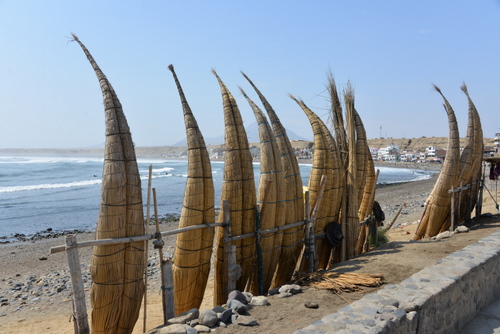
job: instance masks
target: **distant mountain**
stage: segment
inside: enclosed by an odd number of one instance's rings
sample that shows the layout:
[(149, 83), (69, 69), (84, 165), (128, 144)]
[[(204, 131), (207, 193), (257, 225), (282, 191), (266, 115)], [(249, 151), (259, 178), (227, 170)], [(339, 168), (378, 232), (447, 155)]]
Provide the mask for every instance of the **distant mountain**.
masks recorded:
[[(258, 133), (258, 126), (255, 122), (246, 127), (245, 127), (247, 134), (249, 143), (259, 143), (260, 141)], [(207, 145), (219, 145), (224, 144), (224, 135), (216, 137), (204, 138)], [(312, 140), (300, 136), (288, 129), (286, 129), (287, 134), (290, 140), (299, 140), (308, 141)], [(182, 139), (184, 140), (179, 141), (171, 146), (187, 146), (187, 139)]]

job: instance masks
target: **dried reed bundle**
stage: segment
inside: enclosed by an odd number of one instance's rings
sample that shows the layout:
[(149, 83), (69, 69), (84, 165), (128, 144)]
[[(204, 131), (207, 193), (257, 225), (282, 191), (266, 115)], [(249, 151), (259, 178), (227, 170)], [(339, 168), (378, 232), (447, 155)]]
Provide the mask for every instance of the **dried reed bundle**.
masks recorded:
[(332, 73), (330, 72), (328, 76), (328, 80), (327, 89), (329, 93), (331, 105), (330, 115), (331, 115), (333, 125), (335, 132), (335, 136), (340, 155), (341, 160), (345, 169), (347, 168), (347, 164), (348, 148), (346, 131), (343, 118), (343, 112), (338, 92), (334, 78)]
[(303, 285), (314, 287), (320, 289), (326, 289), (331, 291), (336, 294), (340, 294), (344, 292), (355, 292), (362, 291), (361, 286), (370, 287), (377, 287), (383, 285), (383, 274), (349, 273), (320, 272), (314, 273), (300, 273), (301, 276), (297, 278), (293, 283)]
[(474, 104), (469, 95), (467, 87), (465, 83), (461, 86), (461, 90), (466, 94), (468, 101), (469, 114), (471, 111), (473, 115), (474, 127), (474, 140), (472, 154), (472, 170), (471, 177), (472, 187), (470, 192), (472, 200), (472, 204), (471, 209), (472, 210), (476, 204), (477, 200), (478, 193), (479, 187), (479, 183), (481, 176), (481, 168), (483, 156), (484, 143), (483, 140), (483, 135), (480, 117), (478, 112)]
[[(293, 223), (304, 219), (304, 210), (302, 180), (297, 159), (286, 132), (274, 110), (267, 100), (249, 78), (243, 73), (242, 73), (257, 93), (269, 116), (273, 128), (273, 132), (279, 149), (284, 173), (284, 186), (286, 209), (285, 224)], [(299, 257), (300, 252), (303, 241), (303, 226), (293, 228), (283, 231), (282, 249), (271, 288), (282, 285), (290, 280)]]
[[(255, 218), (256, 196), (252, 158), (249, 149), (248, 141), (242, 118), (235, 100), (230, 92), (214, 70), (211, 70), (217, 79), (220, 86), (223, 100), (225, 131), (224, 177), (221, 198), (221, 203), (226, 200), (232, 205), (230, 214), (232, 225), (232, 234), (235, 236), (255, 231)], [(237, 247), (237, 262), (242, 268), (242, 276), (237, 283), (237, 289), (243, 291), (247, 283), (255, 271), (255, 239), (247, 238), (235, 243)], [(222, 243), (223, 229), (218, 227), (216, 242), (216, 255), (214, 289), (214, 304), (219, 305), (224, 304), (228, 296), (223, 293), (227, 282), (223, 274), (223, 247)], [(219, 222), (223, 221), (224, 213), (222, 209), (219, 215)]]
[[(327, 89), (329, 93), (331, 106), (330, 113), (335, 134), (336, 141), (338, 146), (340, 157), (344, 171), (343, 184), (344, 191), (343, 191), (339, 222), (341, 224), (343, 236), (347, 236), (347, 179), (348, 151), (347, 136), (343, 116), (343, 112), (336, 84), (332, 73), (330, 72), (328, 76), (328, 80)], [(347, 243), (345, 238), (342, 244), (340, 257), (341, 261), (345, 261), (347, 257), (346, 247)]]
[(346, 242), (346, 257), (349, 259), (357, 256), (357, 247), (359, 235), (358, 205), (357, 186), (357, 167), (356, 142), (355, 111), (354, 102), (354, 92), (349, 82), (344, 91), (344, 102), (346, 109), (346, 115), (348, 139), (348, 148), (349, 152), (348, 157), (347, 180), (346, 185), (347, 200), (346, 217), (346, 234), (344, 242)]
[[(240, 90), (249, 103), (253, 111), (257, 121), (261, 146), (260, 157), (260, 177), (258, 189), (257, 202), (261, 208), (260, 222), (262, 230), (283, 226), (285, 221), (286, 207), (283, 168), (279, 150), (271, 128), (264, 113), (258, 107), (247, 95), (241, 87)], [(261, 240), (263, 281), (263, 290), (265, 294), (268, 291), (271, 285), (277, 266), (281, 251), (281, 245), (283, 237), (283, 231), (270, 234), (262, 235)], [(252, 291), (258, 291), (258, 286), (254, 286)]]
[(428, 238), (438, 234), (450, 213), (451, 194), (448, 191), (457, 184), (460, 162), (460, 151), (458, 126), (454, 112), (451, 106), (438, 87), (434, 85), (435, 90), (441, 95), (444, 101), (444, 106), (448, 116), (449, 128), (449, 138), (446, 157), (442, 167), (441, 172), (432, 191), (427, 200), (427, 203), (419, 225), (415, 233), (414, 238), (416, 240), (423, 238)]
[[(214, 190), (211, 165), (203, 136), (199, 128), (196, 120), (187, 101), (172, 64), (167, 67), (172, 73), (178, 90), (183, 109), (188, 149), (188, 170), (182, 211), (179, 223), (179, 228), (203, 224), (215, 223), (214, 202)], [(173, 271), (175, 312), (176, 316), (193, 308), (199, 308), (202, 302), (210, 270), (210, 262), (212, 251), (214, 235), (214, 228), (206, 228), (181, 233), (177, 235), (174, 256)]]
[[(96, 239), (117, 238), (144, 235), (144, 219), (142, 201), (141, 183), (133, 144), (130, 131), (120, 102), (113, 88), (83, 43), (73, 33), (73, 38), (80, 45), (96, 74), (100, 84), (105, 109), (106, 137), (102, 183), (100, 212), (96, 228)], [(91, 264), (92, 285), (90, 298), (92, 307), (91, 320), (91, 331), (97, 333), (131, 333), (139, 315), (144, 289), (143, 275), (144, 271), (144, 241), (108, 246), (94, 246)]]
[[(362, 221), (369, 217), (372, 213), (375, 199), (376, 187), (378, 177), (380, 170), (374, 171), (374, 164), (370, 153), (368, 160), (366, 182), (362, 202), (358, 211), (358, 219)], [(358, 240), (358, 255), (369, 250), (368, 236), (369, 236), (369, 225), (365, 225), (360, 228), (360, 232)]]
[[(356, 109), (354, 109), (354, 119), (356, 131), (356, 150), (357, 172), (358, 203), (360, 207), (358, 210), (360, 218), (360, 221), (364, 219), (364, 211), (366, 211), (366, 208), (361, 208), (363, 205), (362, 201), (364, 196), (366, 180), (366, 176), (368, 172), (367, 167), (368, 161), (371, 157), (370, 151), (367, 142), (366, 132), (362, 121), (360, 116)], [(374, 176), (374, 168), (371, 172), (372, 172)]]
[[(307, 116), (313, 129), (315, 148), (314, 159), (308, 186), (311, 195), (310, 199), (311, 203), (317, 203), (321, 178), (324, 174), (327, 178), (323, 198), (316, 214), (315, 229), (315, 234), (323, 233), (328, 223), (338, 220), (343, 190), (341, 181), (343, 174), (341, 163), (335, 141), (324, 123), (313, 111), (308, 108), (302, 100), (298, 100), (291, 95), (289, 96), (300, 106)], [(316, 244), (318, 259), (318, 268), (326, 268), (331, 252), (332, 247), (326, 239), (319, 240)], [(302, 263), (306, 266), (306, 260)]]

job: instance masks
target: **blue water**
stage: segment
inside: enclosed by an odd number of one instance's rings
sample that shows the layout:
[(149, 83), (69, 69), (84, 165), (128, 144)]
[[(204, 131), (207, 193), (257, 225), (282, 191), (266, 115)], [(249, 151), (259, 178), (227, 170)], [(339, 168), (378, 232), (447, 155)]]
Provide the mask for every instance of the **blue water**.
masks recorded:
[[(10, 157), (0, 157), (0, 237), (11, 236), (16, 233), (28, 235), (51, 228), (57, 231), (78, 229), (93, 230), (99, 213), (103, 159), (90, 158)], [(181, 210), (187, 171), (187, 161), (163, 160), (138, 160), (139, 170), (142, 178), (143, 202), (147, 200), (147, 184), (149, 165), (153, 165), (153, 176), (152, 187), (156, 189), (159, 215), (179, 215)], [(380, 167), (379, 183), (409, 182), (428, 178), (432, 172), (418, 170)], [(219, 202), (224, 166), (223, 162), (212, 162), (212, 167), (217, 207)], [(311, 168), (311, 164), (300, 164), (301, 172), (304, 185), (306, 185)], [(259, 164), (255, 162), (254, 167), (256, 183), (259, 177)]]

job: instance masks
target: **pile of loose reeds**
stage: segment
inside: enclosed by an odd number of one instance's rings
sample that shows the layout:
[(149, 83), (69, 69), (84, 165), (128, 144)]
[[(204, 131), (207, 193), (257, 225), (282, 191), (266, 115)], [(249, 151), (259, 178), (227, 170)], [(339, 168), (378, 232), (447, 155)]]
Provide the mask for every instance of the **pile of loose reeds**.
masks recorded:
[(323, 272), (307, 273), (298, 273), (294, 278), (293, 283), (303, 286), (308, 286), (316, 288), (329, 290), (336, 294), (340, 294), (344, 292), (358, 292), (363, 290), (362, 287), (376, 287), (380, 286), (384, 283), (382, 274), (350, 273), (339, 273), (324, 271)]

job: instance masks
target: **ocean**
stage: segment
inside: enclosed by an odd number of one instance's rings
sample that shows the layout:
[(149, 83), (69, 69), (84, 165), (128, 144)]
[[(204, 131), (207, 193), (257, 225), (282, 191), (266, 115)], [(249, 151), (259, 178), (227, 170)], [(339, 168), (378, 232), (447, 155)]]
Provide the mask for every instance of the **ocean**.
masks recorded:
[[(16, 234), (24, 234), (28, 236), (49, 229), (54, 231), (75, 230), (93, 230), (99, 213), (103, 160), (96, 158), (25, 157), (0, 157), (0, 238), (9, 238)], [(158, 211), (161, 216), (178, 216), (181, 210), (187, 171), (187, 160), (143, 160), (139, 159), (138, 163), (142, 181), (143, 200), (146, 205), (149, 164), (153, 166), (152, 188), (156, 188)], [(429, 178), (433, 172), (410, 169), (379, 167), (380, 171), (378, 183), (388, 183), (409, 182)], [(223, 162), (216, 161), (212, 163), (216, 202), (218, 208), (223, 178)], [(308, 177), (311, 170), (311, 164), (300, 164), (303, 185), (307, 185)], [(254, 162), (255, 179), (257, 185), (259, 177), (259, 164)], [(151, 207), (151, 215), (155, 211)]]

